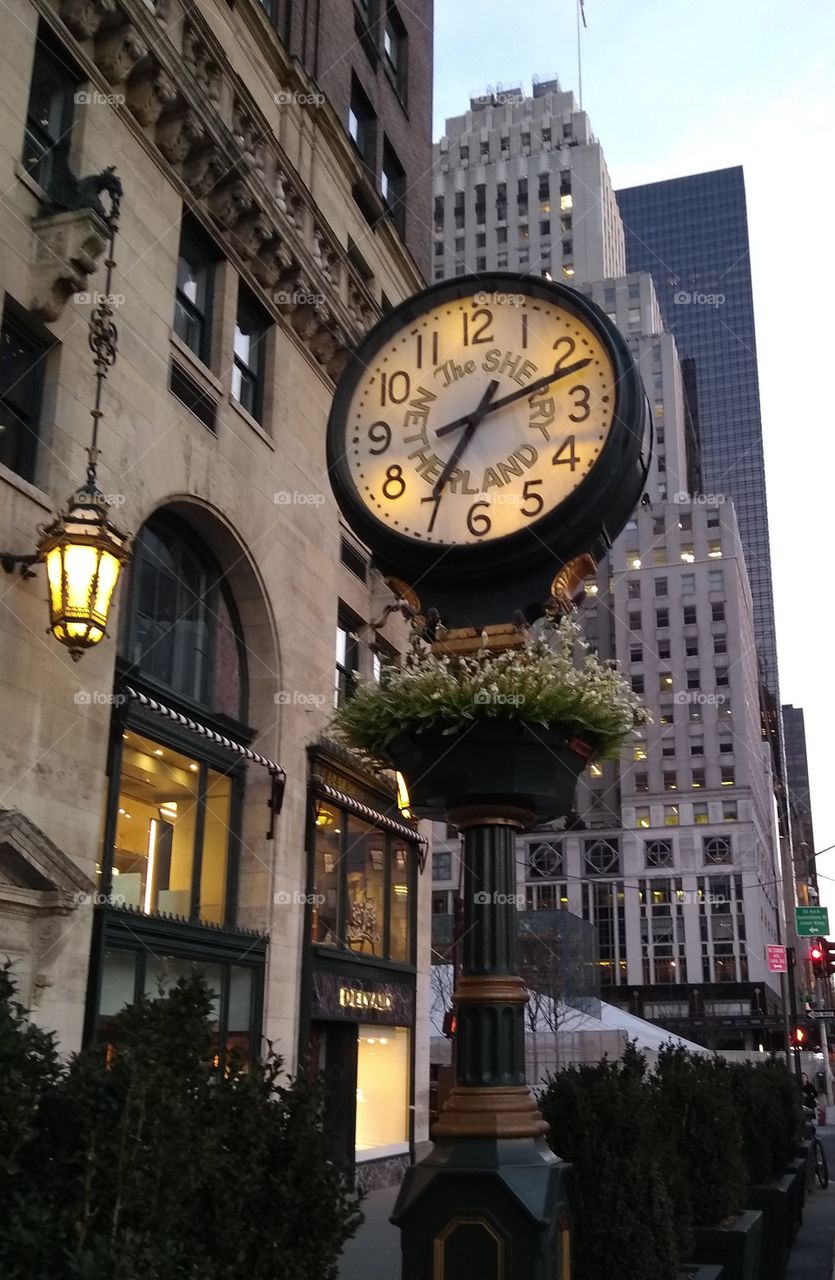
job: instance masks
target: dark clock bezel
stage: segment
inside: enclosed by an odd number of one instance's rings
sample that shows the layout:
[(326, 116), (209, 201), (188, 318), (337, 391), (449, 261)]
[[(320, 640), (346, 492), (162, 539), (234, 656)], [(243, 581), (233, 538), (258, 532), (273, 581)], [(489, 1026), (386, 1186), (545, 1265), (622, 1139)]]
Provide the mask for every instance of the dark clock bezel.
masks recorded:
[[(372, 328), (350, 358), (336, 388), (327, 426), (327, 466), (335, 498), (348, 524), (370, 549), (381, 569), (411, 581), (417, 575), (444, 584), (466, 573), (470, 582), (481, 580), (493, 582), (538, 564), (553, 563), (558, 566), (583, 551), (606, 548), (621, 530), (641, 495), (649, 465), (649, 423), (646, 399), (641, 379), (625, 339), (597, 304), (568, 285), (507, 273), (472, 274), (433, 284), (392, 309)], [(443, 304), (471, 297), (476, 293), (522, 294), (564, 309), (597, 333), (613, 364), (616, 394), (611, 427), (599, 456), (573, 492), (553, 509), (524, 528), (488, 542), (461, 544), (422, 543), (418, 537), (393, 530), (377, 519), (362, 501), (350, 469), (347, 446), (350, 429), (347, 417), (355, 390), (377, 354), (402, 328), (413, 325), (425, 312)]]

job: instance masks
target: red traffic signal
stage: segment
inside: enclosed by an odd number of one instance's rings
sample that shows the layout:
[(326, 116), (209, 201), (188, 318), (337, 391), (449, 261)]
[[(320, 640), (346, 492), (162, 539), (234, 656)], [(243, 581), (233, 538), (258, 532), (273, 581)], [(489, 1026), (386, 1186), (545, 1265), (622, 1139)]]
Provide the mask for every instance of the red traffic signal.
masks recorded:
[(816, 975), (825, 976), (835, 974), (835, 943), (823, 937), (816, 937), (811, 943), (808, 958)]
[(457, 1015), (455, 1010), (447, 1010), (444, 1015), (442, 1029), (445, 1036), (451, 1039), (454, 1038), (457, 1027)]
[(807, 1037), (807, 1033), (803, 1027), (797, 1027), (794, 1032), (792, 1038), (794, 1046), (800, 1047), (805, 1041)]

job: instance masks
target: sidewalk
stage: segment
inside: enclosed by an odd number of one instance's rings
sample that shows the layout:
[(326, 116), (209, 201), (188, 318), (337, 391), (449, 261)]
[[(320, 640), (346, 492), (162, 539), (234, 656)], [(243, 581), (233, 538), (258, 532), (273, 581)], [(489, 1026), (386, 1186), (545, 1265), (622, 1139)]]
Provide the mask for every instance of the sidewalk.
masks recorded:
[(362, 1204), (365, 1219), (357, 1234), (346, 1246), (339, 1264), (339, 1280), (399, 1280), (401, 1268), (400, 1230), (388, 1221), (399, 1187), (390, 1187), (369, 1192), (365, 1197)]
[(835, 1251), (835, 1126), (818, 1127), (817, 1135), (820, 1139), (826, 1152), (831, 1181), (826, 1191), (822, 1191), (815, 1180), (814, 1190), (807, 1192), (803, 1223), (789, 1259), (785, 1280), (833, 1280), (835, 1273), (833, 1266), (833, 1255)]
[[(785, 1280), (835, 1280), (833, 1257), (835, 1253), (835, 1126), (819, 1127), (818, 1134), (826, 1151), (832, 1181), (826, 1191), (822, 1191), (815, 1181), (813, 1191), (807, 1192), (804, 1220), (790, 1257)], [(398, 1188), (387, 1188), (370, 1192), (363, 1201), (365, 1220), (356, 1236), (347, 1245), (340, 1262), (339, 1280), (400, 1280), (400, 1231), (388, 1222), (396, 1197)]]

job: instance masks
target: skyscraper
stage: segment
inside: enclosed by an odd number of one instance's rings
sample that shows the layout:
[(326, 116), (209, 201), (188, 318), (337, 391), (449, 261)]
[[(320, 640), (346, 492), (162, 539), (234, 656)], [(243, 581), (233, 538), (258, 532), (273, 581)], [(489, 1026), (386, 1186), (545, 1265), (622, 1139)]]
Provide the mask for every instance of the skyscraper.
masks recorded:
[(787, 778), (790, 801), (790, 812), (796, 888), (799, 902), (816, 902), (818, 890), (816, 865), (813, 856), (815, 847), (812, 817), (804, 716), (803, 709), (785, 704), (782, 708), (782, 718)]
[(666, 329), (674, 335), (680, 358), (694, 361), (703, 486), (705, 493), (729, 495), (734, 499), (754, 602), (754, 630), (762, 680), (776, 708), (779, 704), (775, 630), (755, 332), (744, 177), (741, 166), (626, 189), (616, 193), (625, 231), (627, 270), (648, 272), (653, 276)]
[[(699, 491), (699, 361), (682, 359), (674, 335), (666, 331), (652, 273), (625, 265), (623, 231), (601, 148), (573, 97), (551, 82), (536, 85), (530, 98), (517, 91), (472, 99), (468, 113), (446, 120), (446, 135), (435, 148), (433, 278), (509, 268), (562, 280), (592, 297), (623, 334), (639, 366), (654, 420), (655, 448), (643, 502), (598, 570), (579, 615), (588, 643), (604, 658), (615, 657), (654, 718), (617, 761), (594, 761), (577, 789), (577, 812), (565, 825), (520, 836), (517, 853), (518, 896), (532, 915), (568, 909), (597, 927), (602, 998), (713, 1047), (747, 1049), (776, 1041), (781, 1027), (779, 983), (765, 968), (766, 946), (780, 940), (778, 867), (771, 763), (762, 736), (752, 598), (734, 507), (718, 483), (709, 502)], [(457, 844), (438, 835), (434, 862), (433, 925), (438, 944), (452, 933)]]

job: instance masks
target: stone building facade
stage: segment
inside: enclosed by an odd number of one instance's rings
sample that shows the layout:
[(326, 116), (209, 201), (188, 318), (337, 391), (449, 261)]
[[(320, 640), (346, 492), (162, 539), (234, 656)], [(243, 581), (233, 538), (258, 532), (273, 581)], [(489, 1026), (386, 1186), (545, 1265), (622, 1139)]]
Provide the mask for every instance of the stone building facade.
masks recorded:
[[(324, 737), (334, 704), (357, 669), (373, 675), (381, 653), (404, 643), (395, 623), (372, 629), (390, 597), (337, 513), (325, 469), (325, 427), (334, 385), (348, 353), (385, 307), (418, 290), (422, 273), (401, 232), (424, 217), (410, 187), (385, 182), (382, 146), (374, 169), (360, 152), (342, 93), (313, 78), (269, 8), (252, 0), (196, 6), (176, 0), (15, 0), (7, 16), (2, 108), (3, 331), (0, 346), (0, 550), (19, 555), (33, 550), (39, 528), (83, 479), (94, 386), (87, 325), (103, 283), (108, 229), (95, 209), (50, 209), (64, 160), (77, 176), (115, 166), (124, 188), (111, 289), (120, 350), (104, 392), (98, 481), (118, 524), (133, 535), (133, 559), (120, 584), (106, 639), (77, 663), (47, 634), (44, 569), (4, 577), (0, 637), (4, 748), (0, 771), (0, 950), (11, 958), (33, 1018), (57, 1031), (64, 1051), (102, 1034), (125, 1001), (198, 965), (217, 993), (219, 1047), (236, 1044), (257, 1053), (262, 1034), (272, 1039), (291, 1066), (319, 1053), (314, 1023), (341, 1019), (342, 1049), (362, 1071), (363, 1028), (350, 992), (398, 989), (365, 1023), (401, 1021), (388, 1128), (361, 1142), (349, 1077), (342, 1153), (402, 1163), (425, 1134), (428, 1072), (413, 1026), (428, 999), (421, 967), (426, 929), (418, 834), (400, 820), (388, 782), (359, 774)], [(354, 823), (337, 855), (341, 919), (359, 904), (377, 923), (360, 938), (344, 929), (323, 942), (316, 930), (315, 834), (325, 804)], [(430, 26), (417, 20), (427, 3), (403, 17), (398, 56), (408, 64), (411, 154), (400, 144), (415, 183), (419, 137), (428, 151)], [(323, 949), (344, 1001), (329, 1012), (311, 999), (311, 978)], [(384, 136), (401, 137), (403, 107), (386, 99), (378, 109)], [(367, 1087), (379, 1088), (386, 1064), (365, 1062)], [(383, 62), (386, 36), (376, 20), (368, 27)]]

